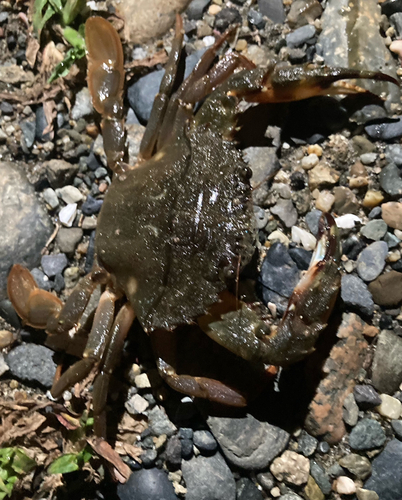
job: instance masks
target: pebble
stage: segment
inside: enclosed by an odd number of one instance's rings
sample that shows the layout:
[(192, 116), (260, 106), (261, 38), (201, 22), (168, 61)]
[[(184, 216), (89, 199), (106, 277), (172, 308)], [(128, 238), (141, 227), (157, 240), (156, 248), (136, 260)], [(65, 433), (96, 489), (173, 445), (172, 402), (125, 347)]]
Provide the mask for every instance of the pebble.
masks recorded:
[(63, 252), (58, 254), (50, 255), (43, 255), (41, 259), (41, 265), (45, 274), (50, 278), (54, 277), (57, 274), (62, 273), (65, 268), (67, 267), (68, 263), (67, 257)]
[(187, 489), (186, 500), (235, 500), (236, 496), (236, 485), (232, 474), (224, 459), (220, 453), (217, 453), (210, 457), (201, 456), (194, 457), (187, 461), (183, 461), (182, 466), (183, 477), (185, 481)]
[(363, 419), (351, 430), (349, 438), (349, 444), (353, 450), (368, 450), (380, 447), (385, 443), (386, 437), (380, 423), (374, 420), (367, 418)]
[(296, 248), (289, 248), (289, 254), (294, 262), (295, 262), (299, 270), (307, 270), (310, 264), (312, 256), (312, 252), (299, 247), (294, 247)]
[(287, 247), (288, 245), (289, 247), (289, 239), (283, 232), (279, 230), (276, 230), (269, 234), (269, 235), (267, 239), (271, 242), (273, 243), (278, 242), (282, 244)]
[(71, 204), (80, 202), (83, 198), (83, 196), (81, 192), (75, 187), (71, 185), (68, 185), (58, 189), (57, 193), (63, 200), (66, 204)]
[(57, 234), (56, 240), (58, 244), (60, 251), (70, 256), (74, 254), (75, 249), (77, 245), (81, 240), (83, 236), (83, 230), (80, 228), (67, 228), (61, 227)]
[(357, 488), (356, 492), (357, 498), (359, 500), (379, 500), (379, 497), (377, 493), (373, 491), (368, 490), (361, 488)]
[(265, 422), (261, 422), (251, 415), (248, 414), (244, 417), (235, 418), (227, 417), (216, 417), (210, 416), (207, 421), (212, 433), (219, 444), (223, 453), (228, 461), (235, 466), (247, 470), (262, 470), (266, 468), (270, 462), (284, 450), (288, 443), (289, 439), (289, 434), (284, 430)]
[(89, 216), (99, 213), (103, 203), (103, 199), (96, 199), (89, 195), (85, 201), (82, 205), (81, 209), (84, 215)]
[(310, 474), (306, 487), (304, 488), (304, 492), (306, 500), (325, 500), (325, 497), (323, 493), (320, 489), (313, 477)]
[(48, 389), (52, 386), (57, 366), (53, 360), (53, 351), (44, 346), (33, 344), (23, 344), (12, 349), (6, 357), (6, 361), (13, 376), (23, 380), (40, 383)]
[(385, 266), (385, 262), (388, 252), (388, 245), (383, 241), (378, 241), (371, 244), (361, 252), (357, 260), (357, 271), (360, 277), (365, 281), (374, 281), (380, 274)]
[(391, 163), (384, 167), (381, 172), (379, 176), (380, 185), (383, 190), (388, 194), (393, 197), (400, 196), (402, 193), (402, 179), (400, 175), (400, 169), (396, 165)]
[(52, 210), (58, 207), (59, 205), (59, 201), (55, 191), (51, 188), (48, 188), (44, 190), (43, 195), (44, 199), (49, 206)]
[(148, 401), (145, 400), (142, 396), (138, 394), (134, 394), (131, 398), (126, 401), (125, 406), (125, 407), (129, 413), (133, 415), (142, 414), (148, 409), (149, 405)]
[(233, 8), (226, 7), (221, 10), (215, 17), (214, 28), (222, 33), (230, 26), (234, 24), (242, 24), (242, 18), (238, 9), (231, 7)]
[(387, 244), (389, 249), (395, 248), (398, 247), (401, 241), (396, 235), (389, 232), (387, 232), (384, 237), (384, 240)]
[[(79, 267), (74, 266), (67, 268), (64, 272), (64, 274), (65, 288), (70, 289), (74, 288), (78, 282), (78, 281), (80, 277), (80, 271)], [(55, 275), (58, 276), (60, 275)]]
[(296, 226), (293, 226), (291, 231), (292, 239), (293, 243), (301, 243), (305, 250), (309, 251), (313, 250), (316, 246), (317, 242), (316, 238), (309, 232)]
[(322, 190), (324, 191), (320, 191), (315, 203), (316, 209), (317, 209), (324, 212), (329, 212), (331, 209), (333, 205), (335, 200), (335, 196), (330, 192), (326, 190)]
[(41, 270), (37, 268), (32, 268), (31, 273), (35, 280), (39, 288), (49, 291), (51, 288), (51, 282), (48, 277)]
[(309, 24), (299, 28), (285, 36), (288, 47), (292, 48), (301, 46), (305, 43), (309, 43), (309, 44), (313, 43), (316, 33), (316, 29), (314, 25)]
[(92, 99), (88, 88), (84, 87), (83, 89), (78, 92), (75, 96), (75, 102), (71, 111), (71, 118), (76, 121), (89, 115), (93, 113)]
[(382, 220), (370, 220), (361, 230), (361, 234), (368, 239), (372, 240), (377, 241), (381, 240), (385, 235), (387, 231), (387, 224)]
[(399, 167), (402, 166), (402, 147), (398, 144), (391, 144), (386, 146), (385, 151), (385, 156), (388, 161), (393, 163)]
[(319, 221), (321, 217), (322, 213), (322, 211), (318, 210), (312, 210), (312, 211), (306, 214), (305, 219), (307, 225), (313, 235), (317, 236), (318, 232), (319, 225)]
[(135, 386), (139, 389), (147, 389), (151, 388), (151, 384), (148, 376), (146, 373), (142, 373), (140, 374), (135, 376), (134, 380), (135, 384)]
[(300, 486), (301, 485), (307, 483), (310, 469), (310, 463), (307, 458), (295, 452), (287, 450), (279, 457), (275, 458), (270, 466), (270, 470), (277, 480), (282, 481), (286, 481), (287, 483)]
[(285, 15), (284, 6), (282, 0), (258, 0), (259, 9), (262, 15), (267, 17), (274, 23), (283, 23), (285, 20)]
[(402, 339), (393, 333), (392, 331), (384, 330), (379, 335), (372, 365), (372, 381), (375, 388), (382, 393), (392, 394), (398, 390), (399, 386), (402, 382)]
[(397, 419), (401, 416), (402, 404), (399, 400), (389, 395), (385, 394), (381, 394), (381, 398), (382, 402), (376, 409), (381, 415), (387, 418), (392, 419)]
[(349, 478), (346, 476), (341, 476), (336, 479), (336, 480), (334, 485), (335, 489), (339, 494), (350, 495), (354, 494), (356, 491), (356, 486), (353, 480)]
[(36, 120), (24, 120), (19, 123), (23, 135), (21, 139), (22, 146), (25, 152), (29, 153), (30, 148), (32, 147), (35, 141), (36, 135)]
[(336, 226), (341, 229), (351, 229), (355, 227), (356, 223), (360, 223), (362, 222), (360, 218), (353, 214), (345, 214), (335, 219)]
[(351, 214), (356, 214), (360, 208), (359, 203), (354, 193), (348, 188), (343, 186), (339, 186), (334, 188), (333, 192), (335, 197), (334, 206), (333, 205), (334, 210), (338, 215)]
[(204, 12), (209, 4), (211, 0), (192, 0), (186, 10), (187, 15), (190, 20), (201, 20)]
[(349, 453), (351, 454), (346, 455), (339, 460), (339, 464), (359, 479), (363, 480), (370, 476), (372, 470), (370, 461), (366, 457), (353, 453)]
[(387, 444), (385, 448), (372, 462), (372, 475), (364, 485), (364, 489), (372, 490), (376, 492), (381, 500), (394, 500), (402, 498), (402, 468), (396, 464), (402, 464), (402, 442), (398, 440), (394, 439)]
[(322, 8), (319, 2), (314, 0), (307, 2), (304, 0), (295, 0), (292, 4), (287, 18), (288, 22), (291, 27), (296, 27), (301, 26), (314, 21), (318, 17), (322, 14)]
[(169, 440), (166, 447), (166, 459), (169, 470), (175, 470), (179, 469), (182, 461), (182, 443), (178, 435), (173, 435)]
[(44, 166), (46, 170), (46, 174), (50, 184), (53, 189), (60, 188), (66, 185), (71, 183), (78, 171), (79, 166), (76, 164), (71, 164), (64, 160), (60, 159), (54, 159), (44, 163)]
[(61, 223), (62, 224), (67, 227), (71, 227), (75, 219), (76, 214), (77, 210), (77, 205), (78, 204), (74, 203), (73, 204), (69, 204), (62, 208), (59, 213), (58, 216)]
[(149, 119), (154, 100), (157, 93), (158, 93), (161, 81), (164, 74), (164, 70), (157, 70), (159, 71), (154, 71), (140, 78), (132, 85), (128, 87), (127, 93), (127, 97), (130, 105), (141, 122), (147, 122)]
[(0, 330), (0, 349), (2, 349), (11, 345), (14, 341), (14, 337), (13, 333), (7, 330)]
[(277, 215), (282, 222), (283, 222), (285, 226), (289, 228), (295, 225), (298, 218), (298, 214), (296, 209), (292, 201), (288, 199), (281, 199), (270, 209), (272, 214)]
[(363, 164), (364, 165), (371, 165), (375, 163), (377, 158), (377, 154), (375, 153), (362, 153), (364, 154), (360, 155), (360, 160)]
[(361, 279), (353, 275), (343, 275), (341, 282), (341, 297), (345, 304), (347, 306), (353, 309), (357, 309), (361, 314), (368, 316), (372, 316), (374, 311), (374, 302), (367, 286)]
[(384, 197), (380, 191), (370, 190), (369, 189), (366, 193), (362, 203), (363, 206), (367, 208), (371, 208), (376, 207), (381, 204), (384, 199)]
[(147, 500), (178, 500), (172, 484), (169, 480), (166, 473), (156, 468), (150, 469), (142, 469), (132, 472), (127, 482), (117, 486), (117, 492), (120, 500)]
[(368, 125), (364, 128), (369, 137), (375, 140), (382, 140), (387, 141), (398, 138), (402, 136), (402, 119), (400, 118), (392, 122)]
[(310, 460), (310, 473), (324, 495), (328, 495), (331, 492), (332, 486), (327, 473), (326, 473), (324, 468), (314, 460)]
[(303, 431), (298, 441), (298, 452), (303, 454), (306, 457), (313, 455), (316, 449), (318, 444), (318, 440), (314, 437), (307, 433), (308, 432)]
[(386, 0), (380, 4), (381, 6), (381, 13), (384, 14), (389, 17), (394, 14), (402, 11), (402, 0)]
[(153, 435), (158, 436), (165, 433), (168, 437), (172, 435), (177, 430), (176, 427), (169, 419), (163, 407), (156, 406), (150, 410), (148, 415), (149, 423), (149, 429)]
[(311, 191), (317, 188), (319, 189), (324, 188), (330, 186), (334, 186), (338, 182), (339, 178), (339, 174), (333, 169), (328, 166), (319, 164), (315, 166), (315, 167), (308, 171), (309, 181), (309, 186)]
[(258, 30), (261, 30), (265, 28), (266, 22), (264, 19), (263, 15), (259, 12), (253, 9), (250, 9), (247, 15), (247, 18), (250, 25), (252, 29), (254, 28)]
[(236, 500), (263, 500), (263, 496), (260, 490), (256, 486), (250, 478), (242, 477), (237, 481), (236, 486)]
[(218, 445), (216, 441), (210, 431), (204, 430), (194, 431), (193, 440), (194, 444), (199, 450), (203, 454), (209, 454), (214, 453), (217, 449)]
[(353, 391), (356, 402), (361, 410), (368, 410), (380, 405), (382, 401), (380, 396), (374, 388), (370, 385), (356, 385)]
[(343, 419), (345, 423), (352, 427), (356, 425), (358, 421), (359, 409), (352, 393), (350, 393), (345, 397), (343, 404)]
[(39, 265), (42, 250), (52, 231), (52, 223), (46, 211), (38, 201), (34, 188), (29, 182), (23, 170), (14, 162), (0, 162), (0, 218), (2, 222), (1, 228), (0, 251), (0, 300), (6, 298), (6, 284), (8, 274), (12, 265), (16, 263), (22, 264), (30, 268)]
[(369, 289), (376, 304), (389, 307), (398, 305), (402, 300), (402, 273), (392, 270), (391, 271), (382, 275), (378, 278), (370, 283)]
[(402, 420), (392, 420), (391, 423), (392, 429), (394, 430), (396, 437), (400, 440), (402, 440)]
[(394, 229), (402, 230), (402, 203), (396, 202), (390, 202), (382, 204), (382, 217), (388, 226)]
[(9, 367), (6, 362), (4, 358), (4, 357), (3, 353), (0, 353), (0, 376), (1, 376), (9, 370)]
[(43, 106), (39, 106), (36, 110), (35, 114), (36, 118), (36, 138), (41, 141), (44, 142), (48, 141), (52, 138), (51, 137), (49, 133), (44, 134), (44, 131), (48, 125)]

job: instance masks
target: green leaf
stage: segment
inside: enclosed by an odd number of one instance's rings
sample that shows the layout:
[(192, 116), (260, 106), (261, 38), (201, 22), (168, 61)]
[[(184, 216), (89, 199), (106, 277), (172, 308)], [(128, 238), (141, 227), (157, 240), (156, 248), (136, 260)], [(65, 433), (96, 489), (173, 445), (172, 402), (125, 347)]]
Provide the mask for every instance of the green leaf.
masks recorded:
[(66, 26), (70, 25), (79, 14), (83, 11), (86, 6), (86, 0), (67, 0), (67, 1), (63, 9), (63, 21)]
[(14, 448), (4, 448), (0, 449), (0, 463), (9, 464), (14, 453)]
[(15, 455), (12, 462), (12, 469), (18, 474), (28, 473), (36, 466), (36, 462), (30, 458), (20, 449), (16, 448), (15, 451)]
[(81, 35), (78, 31), (68, 26), (63, 30), (63, 35), (67, 41), (71, 44), (73, 48), (77, 49), (81, 49), (85, 51), (85, 47), (86, 47), (84, 38)]
[(63, 9), (63, 5), (61, 1), (62, 0), (48, 0), (48, 1), (52, 6), (56, 12), (61, 13), (62, 13)]
[(72, 65), (76, 61), (80, 59), (85, 56), (85, 49), (77, 49), (73, 48), (68, 50), (66, 54), (64, 59), (58, 64), (48, 80), (48, 83), (51, 83), (58, 78), (67, 76)]
[(78, 455), (74, 454), (67, 454), (63, 455), (50, 464), (48, 468), (48, 473), (53, 474), (62, 473), (67, 473), (79, 470), (78, 459)]
[(56, 12), (52, 7), (51, 5), (48, 5), (44, 15), (43, 14), (43, 17), (41, 13), (36, 16), (35, 14), (33, 17), (33, 22), (34, 28), (38, 34), (41, 32), (44, 26), (49, 20)]

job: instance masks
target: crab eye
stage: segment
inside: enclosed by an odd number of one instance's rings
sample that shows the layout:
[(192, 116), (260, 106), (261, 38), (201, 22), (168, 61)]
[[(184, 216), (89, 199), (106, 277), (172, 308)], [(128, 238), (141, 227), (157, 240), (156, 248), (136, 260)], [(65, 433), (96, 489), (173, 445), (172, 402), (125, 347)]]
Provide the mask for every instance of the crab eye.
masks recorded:
[(247, 166), (245, 165), (240, 168), (240, 173), (239, 171), (240, 177), (244, 180), (249, 180), (252, 176), (252, 170)]

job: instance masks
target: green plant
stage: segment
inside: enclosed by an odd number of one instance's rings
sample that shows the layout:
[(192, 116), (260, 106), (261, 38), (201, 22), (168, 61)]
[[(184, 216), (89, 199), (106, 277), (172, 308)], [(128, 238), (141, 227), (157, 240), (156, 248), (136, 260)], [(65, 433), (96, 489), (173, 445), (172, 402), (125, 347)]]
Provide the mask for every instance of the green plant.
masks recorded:
[(86, 462), (88, 462), (93, 455), (92, 450), (88, 445), (80, 452), (75, 454), (73, 453), (63, 455), (58, 458), (50, 464), (47, 470), (49, 474), (56, 474), (60, 473), (62, 474), (72, 472), (81, 469)]
[(0, 500), (3, 500), (6, 496), (11, 497), (12, 492), (14, 485), (23, 475), (28, 473), (36, 466), (36, 462), (28, 457), (20, 448), (13, 447), (11, 448), (4, 448), (0, 449)]

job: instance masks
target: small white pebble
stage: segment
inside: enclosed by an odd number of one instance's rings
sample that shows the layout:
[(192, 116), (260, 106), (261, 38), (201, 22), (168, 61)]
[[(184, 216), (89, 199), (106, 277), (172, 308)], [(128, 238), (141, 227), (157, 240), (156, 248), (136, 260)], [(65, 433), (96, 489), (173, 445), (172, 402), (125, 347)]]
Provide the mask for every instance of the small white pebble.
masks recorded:
[(282, 149), (286, 150), (290, 149), (290, 145), (286, 142), (285, 141), (282, 145)]
[(293, 226), (291, 231), (292, 241), (296, 243), (301, 243), (303, 247), (307, 250), (312, 250), (315, 248), (316, 244), (316, 239), (312, 234), (307, 231), (296, 226)]
[(304, 170), (309, 170), (316, 166), (319, 162), (319, 158), (318, 158), (317, 154), (313, 153), (305, 157), (301, 160), (301, 165)]
[(348, 477), (344, 476), (339, 476), (341, 477), (338, 477), (335, 484), (336, 490), (339, 494), (350, 495), (356, 493), (356, 486), (353, 480)]
[(77, 203), (71, 203), (62, 208), (59, 213), (59, 219), (62, 224), (67, 227), (71, 227), (74, 221), (77, 209)]
[(135, 382), (136, 387), (140, 389), (150, 388), (151, 386), (148, 376), (146, 373), (142, 373), (142, 374), (136, 376), (134, 380)]
[(211, 36), (205, 36), (203, 39), (203, 43), (205, 47), (208, 47), (214, 44), (215, 42), (215, 37)]
[(277, 498), (281, 495), (280, 488), (275, 486), (270, 492), (272, 497)]
[(398, 239), (402, 240), (402, 231), (397, 229), (394, 230), (394, 234)]
[(362, 221), (360, 218), (353, 214), (345, 214), (335, 219), (336, 224), (338, 228), (346, 229), (350, 229), (354, 227), (356, 222), (362, 223)]
[(285, 234), (278, 230), (276, 230), (269, 234), (268, 239), (271, 242), (278, 241), (282, 243), (287, 246), (289, 245), (289, 239)]
[(380, 405), (376, 407), (376, 410), (383, 416), (390, 419), (398, 419), (401, 415), (402, 407), (402, 403), (397, 399), (389, 395), (385, 394), (380, 395), (382, 402)]

